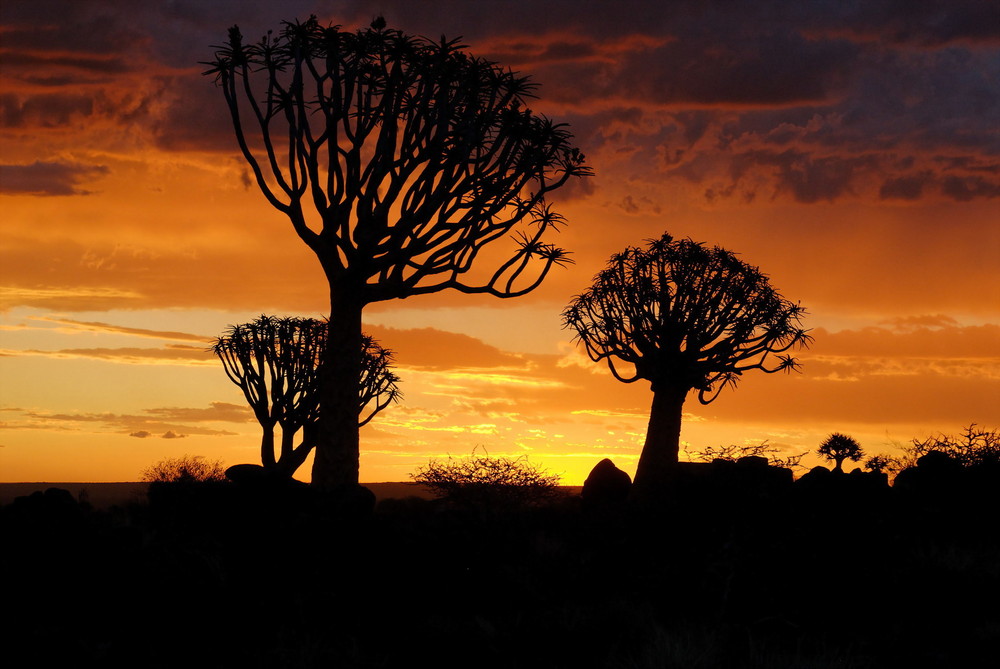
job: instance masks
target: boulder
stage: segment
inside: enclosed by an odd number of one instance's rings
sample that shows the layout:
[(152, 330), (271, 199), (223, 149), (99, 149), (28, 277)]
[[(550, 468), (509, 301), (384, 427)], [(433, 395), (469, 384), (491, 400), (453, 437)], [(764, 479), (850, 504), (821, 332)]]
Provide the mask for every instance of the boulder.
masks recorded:
[(632, 484), (632, 480), (628, 474), (615, 466), (610, 459), (604, 458), (591, 471), (583, 485), (582, 494), (585, 505), (603, 507), (614, 505), (624, 504), (628, 497)]

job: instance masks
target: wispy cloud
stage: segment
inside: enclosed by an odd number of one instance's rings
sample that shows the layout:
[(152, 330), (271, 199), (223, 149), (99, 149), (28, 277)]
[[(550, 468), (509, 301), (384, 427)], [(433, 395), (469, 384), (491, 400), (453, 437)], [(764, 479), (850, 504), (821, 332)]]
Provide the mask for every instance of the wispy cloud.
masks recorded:
[(212, 341), (212, 337), (174, 331), (154, 330), (124, 326), (101, 322), (84, 321), (48, 316), (32, 317), (36, 321), (55, 324), (69, 327), (61, 328), (61, 331), (72, 333), (77, 332), (88, 332), (129, 335), (146, 338), (205, 343)]
[(0, 349), (0, 355), (15, 356), (37, 356), (61, 359), (91, 359), (124, 364), (159, 365), (194, 365), (199, 366), (215, 364), (215, 357), (203, 347), (180, 345), (168, 345), (163, 348), (81, 348), (77, 349), (41, 350), (32, 349), (20, 350)]
[(16, 306), (29, 305), (46, 306), (50, 304), (72, 305), (76, 310), (104, 309), (142, 298), (142, 294), (130, 289), (110, 287), (86, 287), (64, 286), (39, 287), (0, 286), (0, 310), (6, 310)]
[(146, 438), (157, 436), (167, 439), (181, 438), (191, 435), (214, 436), (233, 436), (240, 433), (231, 430), (205, 425), (213, 423), (249, 424), (254, 422), (254, 417), (248, 407), (224, 402), (213, 402), (207, 407), (162, 407), (148, 409), (144, 412), (135, 414), (71, 412), (58, 412), (12, 409), (8, 411), (21, 415), (0, 426), (7, 429), (27, 429), (121, 433), (137, 438)]

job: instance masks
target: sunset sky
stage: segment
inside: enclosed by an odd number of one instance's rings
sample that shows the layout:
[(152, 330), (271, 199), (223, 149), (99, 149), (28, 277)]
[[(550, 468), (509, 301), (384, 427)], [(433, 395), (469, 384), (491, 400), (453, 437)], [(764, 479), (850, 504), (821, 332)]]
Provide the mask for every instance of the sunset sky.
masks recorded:
[(221, 93), (201, 71), (234, 22), (250, 40), (308, 14), (354, 29), (383, 14), (390, 27), (433, 38), (463, 36), (469, 52), (531, 75), (539, 87), (533, 110), (569, 124), (596, 175), (552, 198), (569, 223), (557, 240), (576, 260), (529, 296), (512, 300), (444, 293), (370, 306), (365, 329), (395, 353), (404, 399), (362, 430), (361, 481), (400, 481), (433, 457), (468, 455), (478, 445), (493, 455), (522, 455), (575, 485), (605, 456), (632, 474), (642, 444), (651, 396), (647, 383), (621, 384), (575, 349), (559, 313), (615, 252), (666, 232), (732, 249), (767, 273), (782, 295), (805, 306), (815, 345), (803, 354), (801, 375), (752, 375), (707, 407), (690, 397), (682, 439), (690, 449), (765, 441), (789, 454), (813, 451), (829, 432), (849, 433), (873, 454), (936, 432), (956, 432), (969, 423), (1000, 428), (1000, 15), (993, 1), (858, 0), (841, 2), (463, 1), (299, 2), (180, 0), (163, 2), (6, 0), (0, 8), (0, 481), (128, 481), (159, 459), (195, 453), (226, 464), (259, 461), (259, 430), (240, 392), (206, 348), (213, 337), (262, 313), (320, 317), (329, 300), (317, 260), (255, 188), (237, 148)]

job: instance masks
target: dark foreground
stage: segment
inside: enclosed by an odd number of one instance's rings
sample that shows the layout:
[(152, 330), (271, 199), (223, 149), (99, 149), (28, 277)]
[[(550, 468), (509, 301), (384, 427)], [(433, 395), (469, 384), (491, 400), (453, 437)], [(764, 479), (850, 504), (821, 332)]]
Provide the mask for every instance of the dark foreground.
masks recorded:
[(304, 488), (251, 490), (228, 484), (167, 484), (147, 502), (97, 511), (57, 491), (0, 507), (4, 611), (13, 618), (3, 627), (3, 660), (30, 657), (30, 665), (52, 667), (560, 667), (659, 668), (746, 667), (995, 667), (1000, 649), (1000, 547), (996, 487), (900, 490), (848, 483), (813, 486), (688, 486), (646, 505), (585, 503), (576, 495), (540, 508), (462, 508), (420, 499), (382, 500), (372, 512), (354, 498), (324, 496)]

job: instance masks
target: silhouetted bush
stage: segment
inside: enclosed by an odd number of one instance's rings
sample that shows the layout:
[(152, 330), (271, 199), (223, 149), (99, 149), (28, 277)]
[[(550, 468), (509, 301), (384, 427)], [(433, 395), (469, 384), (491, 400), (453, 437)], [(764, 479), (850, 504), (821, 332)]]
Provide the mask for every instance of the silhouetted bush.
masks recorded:
[(921, 440), (913, 439), (910, 446), (905, 448), (909, 466), (915, 464), (917, 459), (932, 452), (944, 453), (962, 466), (985, 465), (1000, 465), (1000, 430), (979, 428), (976, 423), (971, 423), (958, 435), (941, 434)]
[(781, 451), (776, 447), (770, 446), (766, 440), (756, 444), (736, 444), (714, 447), (710, 446), (702, 451), (684, 451), (687, 456), (703, 462), (709, 462), (720, 460), (735, 462), (745, 457), (760, 457), (765, 458), (768, 464), (775, 467), (793, 469), (803, 466), (799, 463), (806, 452), (796, 455), (781, 456)]
[(225, 469), (221, 461), (206, 461), (203, 456), (191, 456), (185, 455), (178, 458), (167, 458), (144, 470), (141, 475), (141, 480), (145, 482), (189, 482), (222, 481), (226, 480)]
[(528, 462), (526, 456), (514, 458), (506, 457), (494, 457), (474, 454), (468, 458), (461, 459), (433, 460), (410, 476), (417, 483), (429, 488), (443, 499), (460, 506), (490, 507), (508, 507), (531, 506), (555, 499), (560, 494), (558, 476), (550, 474)]
[(896, 457), (885, 454), (879, 454), (869, 457), (864, 463), (864, 467), (871, 472), (876, 473), (898, 472), (904, 467), (902, 460)]

